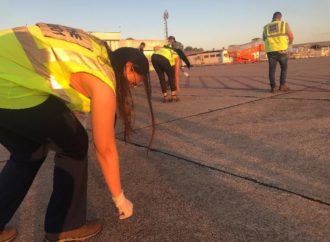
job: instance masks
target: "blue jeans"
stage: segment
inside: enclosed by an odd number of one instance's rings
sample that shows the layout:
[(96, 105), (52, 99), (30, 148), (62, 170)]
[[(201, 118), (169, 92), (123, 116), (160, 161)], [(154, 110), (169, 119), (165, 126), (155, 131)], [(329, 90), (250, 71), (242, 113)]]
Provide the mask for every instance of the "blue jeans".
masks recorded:
[(275, 80), (275, 74), (276, 70), (277, 62), (279, 62), (281, 68), (280, 81), (280, 85), (284, 85), (286, 82), (286, 78), (288, 66), (288, 54), (285, 52), (269, 52), (267, 53), (269, 65), (269, 79), (271, 88), (275, 88), (276, 85)]

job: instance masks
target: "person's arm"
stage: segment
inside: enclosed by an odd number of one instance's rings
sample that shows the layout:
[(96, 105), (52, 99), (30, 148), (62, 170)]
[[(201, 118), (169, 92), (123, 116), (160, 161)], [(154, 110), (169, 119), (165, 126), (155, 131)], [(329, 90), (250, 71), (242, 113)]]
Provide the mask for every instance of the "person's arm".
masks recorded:
[(180, 86), (179, 73), (181, 64), (181, 60), (178, 55), (175, 59), (175, 79), (176, 83), (177, 91), (180, 91)]
[[(93, 136), (95, 146), (96, 156), (107, 185), (118, 208), (120, 213), (120, 218), (125, 218), (131, 216), (133, 207), (131, 203), (124, 197), (122, 190), (120, 178), (119, 159), (115, 139), (115, 131), (114, 127), (116, 107), (116, 96), (112, 89), (106, 84), (94, 76), (86, 73), (79, 73), (72, 76), (73, 80), (77, 79), (83, 89), (91, 99), (92, 122)], [(128, 209), (125, 211), (119, 207), (121, 205), (127, 205)]]
[(119, 196), (122, 190), (120, 180), (119, 159), (115, 139), (115, 129), (114, 129), (116, 105), (116, 98), (114, 93), (109, 86), (101, 81), (97, 80), (93, 88), (93, 92), (91, 98), (92, 124), (93, 134), (93, 138), (95, 146), (96, 156), (109, 189), (113, 197)]
[(286, 28), (289, 41), (290, 46), (292, 44), (294, 39), (293, 32), (292, 32), (290, 27), (288, 23), (286, 23)]

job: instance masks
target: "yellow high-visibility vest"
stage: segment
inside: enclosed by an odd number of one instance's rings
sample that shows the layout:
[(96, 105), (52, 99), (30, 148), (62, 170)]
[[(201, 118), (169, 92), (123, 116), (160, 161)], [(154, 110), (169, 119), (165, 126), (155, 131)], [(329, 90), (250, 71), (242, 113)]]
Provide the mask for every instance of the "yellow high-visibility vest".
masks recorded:
[(36, 25), (15, 28), (0, 31), (0, 108), (11, 109), (22, 109), (36, 106), (45, 101), (49, 95), (53, 95), (65, 101), (70, 109), (75, 111), (90, 112), (90, 99), (77, 91), (70, 86), (70, 77), (72, 73), (83, 72), (93, 75), (110, 86), (115, 93), (115, 76), (109, 60), (106, 48), (102, 41), (92, 36), (81, 30), (58, 25), (46, 24), (41, 23)]
[(156, 54), (164, 56), (167, 59), (169, 60), (171, 66), (174, 66), (175, 65), (175, 61), (178, 56), (178, 55), (174, 50), (170, 48), (163, 47), (153, 53)]
[(264, 30), (263, 32), (265, 39), (265, 48), (267, 53), (269, 52), (280, 51), (284, 51), (288, 49), (289, 43), (288, 34), (287, 36), (286, 22), (282, 21), (274, 21), (264, 26)]

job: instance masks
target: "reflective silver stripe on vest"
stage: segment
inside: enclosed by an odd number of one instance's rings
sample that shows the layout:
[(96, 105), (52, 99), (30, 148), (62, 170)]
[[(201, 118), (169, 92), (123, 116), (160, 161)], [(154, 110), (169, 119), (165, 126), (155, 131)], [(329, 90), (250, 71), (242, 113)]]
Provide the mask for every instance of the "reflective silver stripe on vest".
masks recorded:
[(61, 61), (64, 62), (75, 62), (81, 64), (82, 64), (93, 70), (99, 70), (100, 68), (100, 64), (96, 61), (91, 58), (84, 56), (73, 51), (63, 50), (65, 49), (59, 48), (51, 48), (51, 50), (50, 57), (48, 61), (51, 62)]
[(28, 30), (27, 27), (20, 27), (12, 29), (16, 37), (19, 41), (26, 54), (27, 57), (30, 61), (36, 72), (42, 76), (48, 81), (48, 85), (51, 87), (54, 92), (58, 94), (60, 98), (68, 102), (71, 102), (71, 99), (69, 97), (57, 82), (51, 74), (46, 66), (39, 64), (48, 62), (50, 58), (50, 52), (46, 49), (39, 49), (34, 40), (33, 37)]
[(37, 73), (41, 75), (47, 79), (49, 79), (50, 75), (48, 68), (45, 67), (40, 65), (36, 65), (36, 63), (44, 63), (48, 61), (49, 59), (49, 52), (45, 49), (40, 49), (37, 47), (35, 42), (32, 36), (29, 32), (27, 28), (28, 27), (19, 27), (12, 29), (15, 34), (25, 52), (27, 57), (37, 72)]
[(286, 24), (282, 21), (281, 23), (280, 32), (281, 33), (283, 34), (284, 32), (284, 24)]
[(270, 33), (269, 29), (272, 24), (269, 24), (264, 27), (264, 33), (266, 37), (273, 37), (282, 36), (286, 36), (286, 31), (284, 30), (285, 26), (286, 23), (283, 20), (280, 25), (280, 27), (276, 34), (270, 34)]
[(268, 36), (268, 27), (267, 29), (268, 25), (267, 25), (265, 26), (264, 27), (264, 33), (267, 38)]
[(267, 36), (266, 35), (267, 39), (269, 37), (273, 38), (272, 37), (287, 36), (288, 35), (280, 33), (278, 34)]
[(36, 72), (43, 77), (48, 81), (48, 86), (62, 99), (68, 102), (72, 102), (70, 98), (65, 92), (61, 86), (56, 80), (54, 76), (50, 73), (49, 69), (43, 63), (60, 61), (65, 62), (71, 61), (76, 63), (81, 64), (92, 70), (100, 71), (110, 78), (111, 82), (115, 80), (114, 74), (112, 73), (108, 64), (104, 63), (100, 64), (101, 60), (97, 61), (89, 57), (82, 55), (79, 53), (72, 51), (65, 50), (61, 48), (53, 48), (45, 49), (47, 48), (40, 49), (36, 44), (33, 37), (29, 31), (27, 27), (20, 27), (12, 29), (21, 44), (27, 56)]
[(89, 57), (85, 56), (73, 51), (69, 51), (59, 48), (52, 48), (52, 53), (50, 57), (50, 61), (57, 61), (57, 60), (65, 62), (67, 61), (71, 61), (87, 66), (89, 69), (103, 72), (112, 82), (116, 79), (114, 75), (111, 71), (110, 64), (108, 60), (104, 61), (103, 62), (99, 56), (98, 61), (97, 61)]

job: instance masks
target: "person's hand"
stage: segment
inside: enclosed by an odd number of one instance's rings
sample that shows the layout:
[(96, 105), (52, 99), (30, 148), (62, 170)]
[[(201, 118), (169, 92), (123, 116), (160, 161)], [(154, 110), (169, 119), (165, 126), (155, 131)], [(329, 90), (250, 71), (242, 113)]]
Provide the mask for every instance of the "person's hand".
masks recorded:
[(133, 215), (133, 206), (132, 202), (127, 199), (122, 190), (122, 192), (119, 196), (115, 197), (112, 198), (118, 210), (119, 214), (119, 219), (124, 219), (128, 218)]

